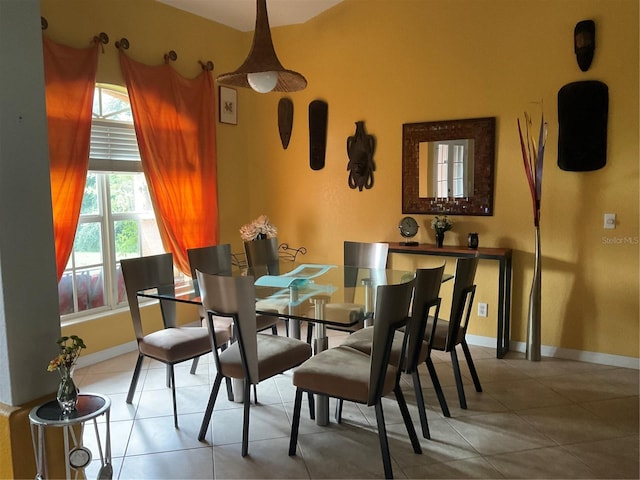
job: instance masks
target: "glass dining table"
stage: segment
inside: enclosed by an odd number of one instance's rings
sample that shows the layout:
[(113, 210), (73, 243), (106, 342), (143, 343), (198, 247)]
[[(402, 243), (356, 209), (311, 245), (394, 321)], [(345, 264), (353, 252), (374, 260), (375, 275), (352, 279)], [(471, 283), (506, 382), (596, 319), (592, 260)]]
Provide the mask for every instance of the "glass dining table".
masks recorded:
[[(288, 320), (290, 336), (300, 339), (300, 322), (313, 322), (314, 334), (313, 346), (315, 354), (328, 348), (327, 326), (348, 327), (364, 321), (365, 325), (371, 325), (374, 317), (375, 302), (377, 287), (381, 285), (400, 284), (410, 282), (415, 277), (415, 272), (389, 269), (377, 269), (327, 264), (314, 264), (308, 263), (297, 265), (283, 261), (280, 265), (279, 275), (270, 275), (265, 267), (234, 269), (232, 275), (246, 275), (255, 277), (256, 307), (256, 314), (279, 316)], [(138, 296), (143, 297), (202, 305), (193, 279), (174, 283), (174, 288), (159, 288), (139, 291)], [(328, 397), (316, 396), (316, 423), (320, 425), (328, 425), (329, 406)], [(327, 315), (327, 305), (339, 307), (330, 309), (332, 313)], [(347, 314), (335, 315), (336, 311), (347, 311)]]

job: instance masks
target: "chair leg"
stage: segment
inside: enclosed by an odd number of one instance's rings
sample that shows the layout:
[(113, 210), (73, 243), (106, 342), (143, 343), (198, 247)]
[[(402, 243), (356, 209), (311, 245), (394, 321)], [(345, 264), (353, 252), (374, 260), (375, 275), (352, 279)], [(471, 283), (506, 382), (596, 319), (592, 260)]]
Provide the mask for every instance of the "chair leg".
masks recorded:
[(450, 417), (450, 413), (438, 376), (431, 358), (427, 358), (425, 363), (426, 363), (434, 388), (436, 394), (440, 404), (444, 417)]
[(298, 436), (302, 398), (303, 391), (297, 387), (294, 404), (294, 408), (291, 431), (290, 438), (289, 451), (288, 453), (290, 457), (296, 455), (297, 442)]
[(174, 417), (174, 424), (175, 428), (178, 428), (177, 406), (176, 397), (175, 379), (174, 374), (174, 370), (173, 365), (168, 365), (168, 367), (170, 371), (170, 379), (172, 390), (173, 409)]
[(482, 392), (482, 389), (478, 375), (473, 361), (471, 355), (467, 342), (463, 339), (461, 343), (464, 354), (472, 377), (476, 391), (478, 392)]
[(258, 404), (257, 393), (257, 385), (255, 384), (253, 385), (254, 401), (256, 405)]
[(310, 414), (310, 418), (311, 420), (315, 420), (315, 398), (313, 393), (309, 392), (308, 393), (308, 399)]
[(343, 399), (336, 399), (336, 406), (335, 417), (336, 423), (340, 424), (342, 419)]
[(242, 446), (242, 457), (245, 457), (248, 453), (248, 443), (250, 408), (250, 396), (251, 386), (247, 378), (244, 381), (244, 395), (243, 399), (244, 407), (243, 423)]
[(139, 354), (134, 371), (132, 379), (126, 401), (126, 403), (131, 404), (135, 391), (139, 377), (143, 360), (145, 355)]
[(467, 405), (466, 400), (460, 368), (455, 347), (450, 352), (454, 374), (455, 379), (459, 398), (460, 407), (463, 409), (467, 409)]
[(420, 380), (418, 371), (415, 369), (412, 374), (414, 389), (416, 397), (416, 402), (419, 414), (421, 425), (423, 437), (426, 439), (430, 439), (430, 434), (426, 412), (426, 408)]
[(167, 388), (171, 388), (172, 385), (171, 380), (171, 372), (172, 368), (171, 366), (167, 364), (166, 367), (166, 384)]
[(308, 344), (312, 344), (313, 337), (313, 333), (314, 323), (312, 322), (307, 322), (307, 342)]
[(278, 325), (273, 325), (271, 328), (273, 336), (274, 335), (278, 335), (277, 326)]
[(229, 377), (225, 377), (227, 392), (228, 400), (230, 401), (234, 401), (234, 397), (231, 379)]
[(223, 376), (219, 373), (217, 373), (208, 402), (203, 419), (198, 437), (198, 441), (203, 441), (206, 435), (206, 433), (215, 404), (218, 392)]
[(285, 327), (285, 333), (288, 338), (289, 336), (289, 321), (288, 319), (284, 319)]
[(401, 388), (399, 384), (394, 388), (394, 393), (399, 406), (408, 433), (413, 447), (414, 453), (418, 454), (422, 454), (421, 446), (418, 439), (410, 414)]
[(197, 357), (193, 359), (192, 365), (190, 370), (190, 374), (195, 375), (199, 360), (200, 357)]
[(376, 418), (377, 422), (379, 440), (385, 476), (386, 479), (392, 479), (393, 475), (388, 441), (381, 401), (381, 398), (375, 405)]

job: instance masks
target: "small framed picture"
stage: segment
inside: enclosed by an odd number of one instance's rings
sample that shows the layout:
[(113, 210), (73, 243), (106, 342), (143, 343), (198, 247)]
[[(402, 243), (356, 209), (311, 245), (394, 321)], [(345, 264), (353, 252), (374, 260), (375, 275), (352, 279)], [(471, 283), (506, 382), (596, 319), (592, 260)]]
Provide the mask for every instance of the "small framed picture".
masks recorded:
[(219, 121), (222, 123), (237, 125), (237, 91), (232, 88), (221, 86), (219, 86)]

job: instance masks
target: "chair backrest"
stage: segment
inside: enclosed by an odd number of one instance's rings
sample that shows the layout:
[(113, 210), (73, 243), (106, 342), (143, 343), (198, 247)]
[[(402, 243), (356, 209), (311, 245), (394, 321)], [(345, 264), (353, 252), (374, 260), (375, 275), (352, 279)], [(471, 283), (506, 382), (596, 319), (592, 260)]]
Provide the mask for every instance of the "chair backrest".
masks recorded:
[(194, 287), (196, 295), (199, 296), (200, 294), (199, 284), (196, 275), (196, 269), (202, 272), (213, 275), (220, 275), (231, 276), (232, 272), (232, 260), (230, 244), (217, 245), (188, 249), (187, 253), (189, 261), (192, 278), (194, 279)]
[(262, 239), (244, 242), (244, 247), (247, 259), (247, 266), (252, 269), (253, 276), (261, 276), (266, 274), (271, 275), (279, 275), (279, 264), (278, 241), (274, 236), (274, 238)]
[[(382, 269), (386, 268), (389, 244), (385, 243), (369, 243), (348, 241), (344, 241), (344, 260), (343, 260), (345, 267), (352, 267)], [(344, 273), (344, 286), (348, 288), (357, 286), (359, 278), (359, 272), (358, 268), (345, 268)], [(345, 291), (345, 302), (353, 302), (354, 291)], [(383, 278), (379, 278), (376, 283), (385, 283)]]
[(386, 268), (389, 245), (386, 243), (366, 243), (360, 242), (344, 241), (344, 265), (367, 268), (375, 268), (382, 269)]
[[(425, 336), (425, 332), (429, 316), (430, 317), (437, 319), (439, 312), (440, 302), (439, 293), (445, 266), (444, 263), (442, 266), (428, 269), (417, 269), (414, 284), (414, 292), (413, 296), (411, 318), (408, 328), (405, 330), (409, 335), (407, 351), (406, 373), (412, 373), (417, 367), (420, 352)], [(435, 329), (436, 322), (435, 319), (431, 328)]]
[(479, 257), (457, 258), (452, 300), (449, 322), (449, 329), (447, 341), (447, 351), (452, 348), (461, 341), (464, 337), (470, 316), (475, 292), (475, 287), (474, 283)]
[[(407, 283), (392, 285), (382, 285), (377, 287), (375, 316), (372, 346), (370, 359), (371, 365), (370, 372), (368, 405), (374, 405), (379, 401), (382, 394), (394, 336), (398, 328), (405, 324), (408, 318), (412, 294), (414, 286), (414, 279)], [(398, 363), (401, 365), (404, 360), (404, 355), (406, 347), (406, 336)]]
[[(153, 288), (158, 288), (159, 293), (171, 294), (175, 292), (173, 264), (173, 255), (169, 253), (129, 259), (122, 259), (120, 263), (135, 334), (138, 341), (142, 339), (144, 335), (140, 313), (138, 291)], [(160, 304), (165, 328), (176, 327), (176, 302), (167, 300), (161, 300)]]
[[(233, 316), (235, 333), (243, 360), (246, 359), (248, 379), (251, 384), (257, 383), (259, 378), (257, 350), (255, 296), (254, 276), (240, 276), (234, 277), (214, 275), (210, 275), (197, 270), (196, 274), (200, 288), (203, 307), (208, 313), (208, 325), (212, 333), (212, 315), (223, 316)], [(217, 354), (215, 350), (216, 362), (218, 364)]]

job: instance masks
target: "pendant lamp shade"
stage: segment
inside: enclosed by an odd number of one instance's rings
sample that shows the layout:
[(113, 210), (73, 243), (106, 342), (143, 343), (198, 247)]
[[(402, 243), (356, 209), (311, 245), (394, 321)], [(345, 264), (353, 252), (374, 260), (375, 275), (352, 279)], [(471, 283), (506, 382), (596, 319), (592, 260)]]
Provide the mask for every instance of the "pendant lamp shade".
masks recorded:
[(274, 49), (271, 36), (266, 5), (266, 0), (257, 0), (256, 22), (252, 47), (243, 64), (234, 72), (222, 74), (217, 77), (218, 84), (228, 86), (236, 87), (251, 88), (261, 93), (266, 93), (270, 91), (291, 92), (302, 90), (308, 85), (304, 76), (297, 72), (285, 69), (280, 62)]

